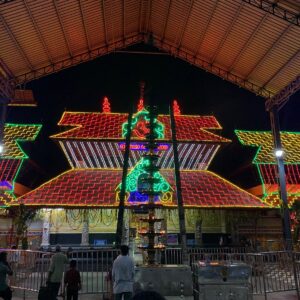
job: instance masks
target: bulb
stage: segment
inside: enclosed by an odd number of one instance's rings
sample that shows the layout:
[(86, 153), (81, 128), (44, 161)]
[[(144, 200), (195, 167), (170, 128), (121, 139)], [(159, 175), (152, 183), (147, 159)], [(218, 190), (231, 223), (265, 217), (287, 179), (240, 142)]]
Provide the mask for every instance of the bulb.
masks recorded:
[(277, 149), (275, 152), (275, 156), (279, 158), (283, 156), (284, 153), (282, 149)]

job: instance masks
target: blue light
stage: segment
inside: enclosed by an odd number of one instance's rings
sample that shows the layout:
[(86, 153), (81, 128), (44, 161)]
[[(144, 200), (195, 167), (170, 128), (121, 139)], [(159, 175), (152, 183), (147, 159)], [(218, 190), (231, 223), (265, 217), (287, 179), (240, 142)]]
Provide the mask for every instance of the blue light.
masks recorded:
[[(142, 194), (136, 191), (133, 191), (132, 193), (131, 191), (128, 200), (128, 202), (133, 203), (147, 203), (149, 200), (149, 196), (144, 194)], [(158, 195), (154, 197), (154, 202), (158, 202), (160, 200)]]

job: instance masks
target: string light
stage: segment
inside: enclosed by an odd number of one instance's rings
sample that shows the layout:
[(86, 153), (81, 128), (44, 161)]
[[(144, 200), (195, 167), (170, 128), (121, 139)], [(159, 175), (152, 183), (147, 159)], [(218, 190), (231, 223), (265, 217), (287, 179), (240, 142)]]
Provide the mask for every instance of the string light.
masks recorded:
[(102, 109), (103, 113), (110, 113), (111, 111), (109, 99), (106, 97), (105, 96), (103, 100)]
[(234, 130), (241, 144), (248, 146), (256, 147), (257, 151), (253, 160), (253, 164), (257, 166), (258, 173), (262, 184), (263, 195), (262, 200), (269, 205), (273, 207), (278, 207), (281, 205), (281, 201), (278, 189), (277, 178), (278, 169), (277, 171), (276, 157), (279, 158), (285, 155), (284, 166), (286, 175), (288, 200), (288, 205), (291, 206), (296, 199), (300, 199), (300, 166), (299, 168), (300, 156), (299, 146), (300, 144), (300, 132), (288, 132), (284, 131), (280, 132), (282, 145), (285, 150), (285, 152), (281, 149), (277, 149), (274, 151), (273, 137), (271, 131), (250, 131)]

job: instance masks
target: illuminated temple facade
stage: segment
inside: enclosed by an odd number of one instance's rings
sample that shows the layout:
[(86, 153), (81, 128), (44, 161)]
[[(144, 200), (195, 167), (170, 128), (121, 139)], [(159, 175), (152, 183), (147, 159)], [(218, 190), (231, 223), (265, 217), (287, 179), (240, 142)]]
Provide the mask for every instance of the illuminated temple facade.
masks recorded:
[[(126, 133), (128, 129), (128, 113), (111, 113), (109, 100), (105, 98), (102, 105), (102, 112), (65, 112), (58, 124), (68, 129), (51, 137), (59, 144), (69, 163), (70, 169), (15, 200), (11, 199), (4, 204), (13, 206), (22, 204), (39, 210), (37, 218), (32, 224), (29, 233), (33, 231), (31, 245), (46, 247), (50, 244), (56, 244), (94, 246), (112, 244), (115, 239), (117, 216), (122, 175)], [(253, 238), (255, 225), (255, 239), (280, 239), (281, 235), (280, 219), (269, 209), (279, 204), (265, 193), (262, 199), (240, 188), (214, 173), (208, 170), (210, 163), (221, 146), (231, 141), (217, 134), (221, 127), (214, 116), (182, 115), (178, 105), (174, 100), (174, 110), (180, 169), (182, 195), (186, 218), (187, 239), (189, 245), (217, 245), (221, 235), (226, 244), (237, 243), (242, 236)], [(145, 163), (143, 156), (145, 152), (145, 134), (147, 134), (148, 111), (144, 107), (141, 99), (132, 120), (129, 165), (126, 182), (125, 217), (124, 235), (128, 241), (137, 237), (136, 231), (143, 226), (138, 220), (143, 211), (137, 205), (148, 200), (139, 191), (143, 184), (143, 170)], [(169, 245), (177, 245), (179, 231), (176, 188), (174, 172), (174, 161), (170, 120), (170, 115), (159, 115), (156, 120), (158, 131), (158, 148), (160, 171), (154, 176), (159, 179), (157, 188), (164, 192), (155, 200), (163, 204), (163, 208), (157, 212), (166, 219), (162, 225), (168, 234), (164, 237)], [(245, 138), (247, 132), (237, 131), (236, 133), (242, 143), (248, 145), (251, 138)], [(268, 166), (260, 166), (261, 177), (265, 178), (264, 168)]]

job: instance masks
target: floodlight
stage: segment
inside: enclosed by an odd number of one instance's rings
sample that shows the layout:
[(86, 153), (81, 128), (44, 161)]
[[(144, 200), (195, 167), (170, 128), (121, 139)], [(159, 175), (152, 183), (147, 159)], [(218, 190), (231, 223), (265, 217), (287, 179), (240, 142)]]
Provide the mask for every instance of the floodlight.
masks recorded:
[(3, 153), (4, 149), (3, 145), (0, 143), (0, 154)]
[(275, 155), (277, 158), (281, 158), (283, 156), (284, 152), (282, 149), (279, 149), (275, 150)]

